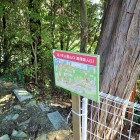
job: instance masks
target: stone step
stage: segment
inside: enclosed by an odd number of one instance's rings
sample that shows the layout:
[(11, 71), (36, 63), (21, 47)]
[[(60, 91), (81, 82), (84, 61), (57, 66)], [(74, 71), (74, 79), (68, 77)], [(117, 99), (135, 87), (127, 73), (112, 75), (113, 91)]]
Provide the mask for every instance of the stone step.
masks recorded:
[(57, 130), (62, 130), (62, 129), (66, 130), (70, 129), (66, 123), (66, 122), (59, 112), (58, 111), (54, 111), (56, 112), (48, 113), (47, 115), (54, 128)]
[(41, 103), (38, 104), (40, 108), (43, 112), (51, 110), (50, 109), (48, 106), (41, 102)]
[(19, 131), (13, 130), (12, 133), (12, 137), (23, 138), (27, 138), (27, 134), (24, 132), (20, 130)]
[(26, 100), (31, 99), (33, 96), (27, 91), (23, 88), (16, 88), (18, 89), (14, 89), (13, 91), (16, 96), (20, 102), (22, 102)]

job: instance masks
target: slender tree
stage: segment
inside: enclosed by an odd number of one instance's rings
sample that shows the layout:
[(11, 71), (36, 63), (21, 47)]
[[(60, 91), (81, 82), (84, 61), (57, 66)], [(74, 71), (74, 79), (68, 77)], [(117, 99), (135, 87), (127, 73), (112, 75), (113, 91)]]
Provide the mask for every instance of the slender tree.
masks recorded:
[(80, 52), (86, 52), (87, 43), (88, 37), (88, 29), (87, 14), (87, 9), (86, 0), (80, 0), (80, 12), (81, 26), (81, 39)]
[(30, 16), (29, 20), (30, 26), (30, 31), (32, 38), (32, 42), (31, 46), (32, 50), (31, 56), (32, 54), (32, 59), (31, 61), (33, 66), (34, 64), (35, 72), (35, 81), (36, 85), (38, 83), (37, 78), (38, 80), (38, 69), (37, 71), (38, 65), (38, 59), (37, 52), (39, 49), (40, 44), (41, 46), (41, 27), (40, 14), (39, 10), (41, 5), (41, 3), (39, 0), (38, 2), (33, 0), (29, 0), (29, 6)]
[(10, 57), (10, 55), (8, 49), (8, 45), (7, 30), (7, 18), (6, 14), (7, 16), (6, 12), (7, 13), (6, 9), (6, 5), (1, 5), (3, 6), (2, 9), (3, 13), (2, 18), (2, 34), (1, 39), (2, 43), (1, 48), (1, 55), (4, 55), (0, 57), (3, 58), (3, 61), (1, 61), (0, 65), (1, 69), (3, 66), (4, 69), (2, 70), (6, 70), (6, 68), (8, 68)]
[(54, 38), (55, 24), (54, 19), (56, 15), (56, 10), (55, 9), (56, 5), (55, 7), (55, 2), (54, 2), (51, 0), (50, 1), (50, 7), (51, 5), (50, 13), (51, 19), (50, 20), (51, 34), (52, 39), (51, 43), (52, 41), (51, 45), (52, 43), (52, 48), (55, 49), (55, 36)]

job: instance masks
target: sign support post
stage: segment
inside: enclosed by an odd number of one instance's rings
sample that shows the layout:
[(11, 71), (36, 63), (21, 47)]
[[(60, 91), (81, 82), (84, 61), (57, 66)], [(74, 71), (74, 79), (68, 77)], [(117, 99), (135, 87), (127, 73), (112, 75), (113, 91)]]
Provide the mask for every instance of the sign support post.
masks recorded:
[(81, 140), (81, 116), (79, 116), (75, 114), (76, 113), (79, 114), (81, 114), (81, 105), (80, 96), (76, 95), (73, 95), (72, 93), (72, 110), (75, 112), (74, 114), (73, 112), (73, 128), (74, 140)]

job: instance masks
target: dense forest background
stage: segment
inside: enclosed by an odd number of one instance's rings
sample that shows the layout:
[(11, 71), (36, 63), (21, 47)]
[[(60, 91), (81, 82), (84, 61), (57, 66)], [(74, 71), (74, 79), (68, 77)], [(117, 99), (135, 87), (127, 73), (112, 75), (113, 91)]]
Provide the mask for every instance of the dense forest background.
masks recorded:
[(78, 52), (84, 52), (92, 54), (94, 53), (98, 42), (101, 29), (102, 19), (105, 9), (106, 3), (102, 1), (99, 3), (93, 3), (87, 0), (86, 3), (82, 0), (79, 1), (75, 0), (41, 0), (37, 1), (33, 0), (20, 0), (16, 1), (4, 0), (0, 2), (0, 75), (1, 79), (7, 80), (13, 82), (23, 85), (27, 83), (32, 83), (36, 85), (40, 88), (47, 90), (51, 93), (62, 91), (63, 90), (55, 87), (54, 78), (52, 50), (55, 49), (71, 51)]
[[(139, 18), (139, 14), (134, 13), (135, 11), (139, 11), (139, 0), (132, 1), (122, 0), (113, 1), (111, 0), (100, 0), (100, 3), (93, 3), (92, 0), (24, 0), (1, 0), (0, 3), (0, 81), (9, 81), (23, 87), (34, 95), (35, 99), (47, 99), (41, 97), (46, 97), (50, 99), (55, 95), (59, 95), (56, 97), (67, 97), (64, 99), (70, 99), (69, 92), (61, 88), (55, 86), (54, 78), (53, 57), (53, 49), (64, 50), (68, 51), (88, 53), (92, 54), (97, 53), (101, 55), (100, 78), (100, 91), (125, 99), (132, 101), (133, 102), (135, 97), (136, 102), (140, 103), (140, 95), (139, 56), (140, 49), (139, 48), (139, 27), (138, 23)], [(116, 120), (114, 124), (116, 130), (121, 128), (117, 118), (110, 118), (110, 115), (106, 116), (105, 112), (100, 113), (101, 119), (100, 117), (101, 122), (104, 122), (104, 115), (107, 119), (106, 127), (110, 125), (111, 119)], [(110, 130), (104, 135), (101, 127), (100, 136), (106, 138), (111, 135), (112, 130)], [(98, 110), (93, 111), (89, 110), (93, 117), (93, 119)], [(98, 128), (95, 124), (92, 131), (95, 133)], [(80, 97), (78, 97), (78, 101), (80, 104)], [(117, 113), (121, 115), (121, 111)], [(101, 106), (103, 111), (104, 106)], [(131, 95), (133, 95), (131, 100)]]
[(89, 1), (85, 2), (85, 9), (80, 8), (81, 6), (79, 1), (75, 0), (56, 0), (58, 1), (50, 0), (41, 0), (37, 1), (33, 0), (20, 0), (16, 1), (4, 0), (0, 2), (0, 73), (1, 77), (14, 82), (19, 82), (23, 84), (31, 82), (36, 84), (41, 87), (48, 88), (52, 93), (52, 89), (54, 89), (54, 84), (52, 52), (53, 49), (65, 50), (70, 51), (79, 52), (81, 43), (84, 38), (81, 38), (82, 22), (80, 16), (84, 11), (85, 15), (83, 18), (87, 18), (86, 23), (87, 27), (86, 38), (87, 44), (85, 49), (87, 53), (94, 53), (98, 40), (100, 32), (101, 24), (101, 20), (103, 13), (103, 3), (96, 4)]

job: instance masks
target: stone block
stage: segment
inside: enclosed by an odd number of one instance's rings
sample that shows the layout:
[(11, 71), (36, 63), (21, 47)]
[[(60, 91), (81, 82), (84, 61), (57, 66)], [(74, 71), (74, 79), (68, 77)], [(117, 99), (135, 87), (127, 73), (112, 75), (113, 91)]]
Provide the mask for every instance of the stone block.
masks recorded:
[(22, 102), (26, 100), (31, 99), (33, 96), (27, 91), (23, 88), (17, 88), (19, 89), (14, 89), (13, 91), (16, 96), (20, 102)]
[(56, 112), (48, 113), (47, 115), (53, 126), (56, 130), (64, 129), (65, 130), (69, 129), (69, 128), (64, 119), (58, 111), (54, 111)]

